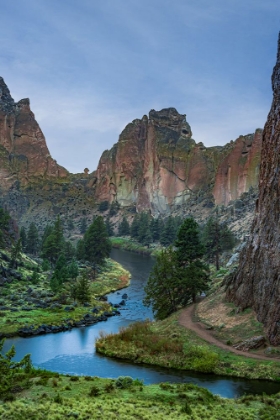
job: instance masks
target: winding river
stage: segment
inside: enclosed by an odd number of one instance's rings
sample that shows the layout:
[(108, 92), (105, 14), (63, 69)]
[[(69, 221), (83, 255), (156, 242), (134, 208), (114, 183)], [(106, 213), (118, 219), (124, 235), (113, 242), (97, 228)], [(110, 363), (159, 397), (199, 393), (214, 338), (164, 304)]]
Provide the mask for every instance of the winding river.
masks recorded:
[[(130, 271), (132, 275), (130, 286), (124, 290), (128, 295), (126, 305), (120, 309), (122, 315), (109, 318), (108, 321), (91, 326), (70, 331), (27, 338), (18, 337), (6, 340), (4, 351), (8, 349), (13, 343), (16, 347), (16, 359), (20, 360), (26, 353), (31, 353), (34, 366), (61, 373), (116, 378), (122, 375), (126, 375), (143, 380), (145, 384), (164, 382), (190, 382), (207, 388), (212, 392), (221, 396), (231, 398), (248, 393), (259, 394), (265, 392), (269, 394), (280, 392), (280, 384), (265, 381), (245, 380), (179, 371), (172, 369), (153, 367), (146, 365), (135, 365), (131, 363), (105, 357), (96, 353), (94, 347), (95, 340), (101, 331), (108, 333), (118, 331), (120, 327), (124, 327), (135, 321), (152, 318), (151, 309), (144, 307), (142, 303), (143, 293), (143, 288), (153, 264), (153, 258), (136, 254), (126, 251), (115, 249), (112, 252), (112, 257)], [(108, 301), (118, 304), (122, 299), (123, 291), (108, 294)]]

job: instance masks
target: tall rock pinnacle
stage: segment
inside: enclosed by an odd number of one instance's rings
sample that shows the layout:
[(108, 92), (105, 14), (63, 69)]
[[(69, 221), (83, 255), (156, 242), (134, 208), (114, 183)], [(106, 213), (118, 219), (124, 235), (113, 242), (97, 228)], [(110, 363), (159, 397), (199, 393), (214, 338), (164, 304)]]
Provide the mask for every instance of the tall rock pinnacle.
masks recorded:
[(263, 133), (259, 185), (259, 198), (256, 204), (256, 210), (248, 245), (243, 251), (240, 257), (240, 264), (236, 273), (228, 280), (227, 289), (227, 297), (242, 309), (250, 306), (256, 311), (258, 320), (264, 324), (270, 342), (275, 345), (280, 345), (280, 35), (279, 33), (277, 59), (272, 76), (273, 101)]

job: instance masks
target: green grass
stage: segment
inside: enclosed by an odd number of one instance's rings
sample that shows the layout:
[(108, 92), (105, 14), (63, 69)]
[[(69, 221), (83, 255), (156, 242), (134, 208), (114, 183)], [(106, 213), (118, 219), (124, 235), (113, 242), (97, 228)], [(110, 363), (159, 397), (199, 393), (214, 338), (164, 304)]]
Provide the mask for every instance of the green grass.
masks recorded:
[(145, 246), (141, 244), (137, 241), (131, 238), (119, 237), (110, 237), (111, 242), (113, 247), (122, 249), (142, 254), (156, 256), (160, 249), (159, 245), (155, 247), (154, 244), (151, 244), (150, 247)]
[(235, 355), (205, 342), (193, 332), (178, 325), (178, 312), (163, 321), (137, 323), (130, 326), (116, 334), (101, 335), (96, 344), (97, 351), (107, 356), (127, 359), (139, 363), (143, 363), (186, 370), (191, 370), (201, 372), (211, 372), (216, 374), (246, 378), (251, 379), (265, 379), (280, 382), (280, 362), (275, 361), (262, 361)]
[(207, 390), (191, 384), (163, 384), (144, 386), (137, 379), (127, 388), (117, 388), (115, 380), (85, 377), (74, 377), (78, 379), (73, 382), (73, 377), (54, 374), (47, 372), (34, 371), (31, 380), (32, 386), (19, 393), (14, 393), (15, 401), (0, 403), (0, 419), (7, 420), (29, 419), (34, 420), (39, 420), (79, 419), (83, 420), (90, 419), (154, 420), (167, 419), (217, 420), (221, 419), (230, 420), (276, 419), (280, 408), (280, 394), (273, 396), (246, 396), (238, 399), (228, 400), (213, 395)]
[[(31, 276), (33, 266), (38, 265), (28, 258), (28, 264), (23, 267), (18, 270), (23, 274), (25, 280), (15, 281), (0, 288), (0, 304), (9, 308), (14, 308), (19, 309), (15, 312), (8, 310), (0, 312), (0, 333), (6, 335), (15, 335), (20, 328), (33, 325), (36, 328), (43, 324), (57, 326), (64, 324), (70, 319), (74, 322), (79, 321), (89, 312), (89, 308), (87, 308), (82, 305), (77, 305), (74, 311), (68, 312), (64, 311), (64, 306), (73, 304), (73, 300), (69, 296), (70, 283), (66, 282), (61, 290), (50, 299), (55, 303), (59, 300), (59, 296), (64, 295), (64, 303), (61, 309), (54, 309), (48, 308), (44, 309), (40, 309), (26, 303), (24, 299), (28, 294), (28, 289), (31, 288), (35, 291), (40, 292), (50, 292), (49, 283), (49, 273), (40, 273), (40, 283), (34, 286), (26, 277)], [(100, 314), (104, 311), (111, 310), (111, 307), (105, 302), (98, 301), (98, 297), (113, 291), (124, 288), (129, 284), (131, 274), (118, 263), (112, 260), (108, 259), (96, 279), (92, 280), (90, 285), (91, 297), (91, 305), (96, 306), (100, 308)], [(21, 310), (22, 306), (31, 307), (30, 311)], [(12, 295), (16, 297), (15, 301), (11, 300)]]

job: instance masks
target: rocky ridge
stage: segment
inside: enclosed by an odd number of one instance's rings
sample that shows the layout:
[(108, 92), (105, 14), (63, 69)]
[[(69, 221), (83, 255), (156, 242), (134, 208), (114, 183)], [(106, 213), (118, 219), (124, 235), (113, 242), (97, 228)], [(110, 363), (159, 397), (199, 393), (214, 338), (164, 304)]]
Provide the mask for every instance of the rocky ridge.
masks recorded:
[(191, 128), (184, 115), (178, 113), (175, 108), (169, 108), (159, 111), (151, 110), (148, 116), (133, 121), (125, 127), (118, 140), (111, 150), (103, 152), (97, 170), (91, 173), (71, 174), (51, 157), (43, 134), (30, 108), (29, 99), (23, 99), (16, 103), (11, 96), (3, 78), (0, 78), (0, 205), (6, 206), (19, 223), (27, 226), (33, 220), (40, 227), (53, 220), (60, 214), (66, 222), (70, 219), (76, 221), (85, 216), (90, 220), (97, 209), (97, 204), (103, 201), (118, 201), (122, 209), (132, 212), (146, 210), (150, 211), (155, 215), (182, 214), (196, 214), (203, 220), (215, 205), (230, 206), (245, 193), (257, 186), (262, 135), (262, 130), (257, 129), (255, 133), (240, 137), (224, 146), (206, 148), (202, 143), (196, 143), (192, 136)]
[(273, 101), (263, 133), (263, 145), (261, 155), (259, 186), (259, 197), (256, 204), (255, 214), (249, 239), (240, 256), (240, 263), (237, 270), (227, 281), (227, 297), (242, 309), (251, 307), (256, 311), (258, 320), (264, 324), (270, 342), (274, 345), (280, 345), (280, 274), (279, 270), (280, 252), (279, 244), (280, 232), (279, 216), (280, 212), (280, 184), (279, 180), (280, 158), (280, 36), (279, 34), (277, 59), (272, 76)]
[(105, 151), (101, 157), (96, 173), (96, 185), (95, 196), (98, 201), (108, 200), (110, 202), (117, 200), (122, 207), (136, 206), (137, 211), (150, 209), (154, 214), (168, 214), (181, 207), (188, 208), (199, 201), (206, 200), (209, 207), (216, 205), (228, 205), (230, 201), (238, 199), (245, 192), (257, 186), (261, 145), (262, 141), (262, 130), (258, 129), (255, 133), (240, 137), (223, 147), (211, 147), (207, 148), (201, 143), (197, 143), (192, 138), (191, 128), (186, 120), (186, 116), (178, 113), (174, 107), (159, 111), (151, 110), (148, 116), (138, 119), (127, 125), (121, 134), (118, 142), (110, 151)]

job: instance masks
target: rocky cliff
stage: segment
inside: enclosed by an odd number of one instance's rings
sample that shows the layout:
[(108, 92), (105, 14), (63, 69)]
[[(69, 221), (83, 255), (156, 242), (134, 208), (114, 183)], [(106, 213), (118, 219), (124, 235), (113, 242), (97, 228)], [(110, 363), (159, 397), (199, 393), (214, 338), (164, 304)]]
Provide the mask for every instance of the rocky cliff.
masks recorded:
[(254, 308), (260, 322), (264, 323), (270, 342), (275, 345), (280, 345), (280, 223), (279, 219), (280, 211), (280, 93), (280, 36), (279, 34), (277, 61), (272, 74), (273, 101), (263, 133), (263, 145), (261, 155), (259, 186), (259, 198), (256, 205), (256, 210), (248, 245), (243, 251), (240, 257), (240, 264), (236, 273), (229, 278), (227, 284), (227, 297), (242, 309), (249, 307)]
[[(14, 217), (21, 223), (35, 221), (39, 224), (55, 218), (57, 214), (71, 215), (75, 214), (75, 205), (81, 212), (81, 207), (88, 210), (92, 205), (92, 178), (86, 174), (71, 175), (51, 157), (43, 134), (30, 108), (29, 99), (23, 99), (16, 103), (11, 96), (8, 87), (0, 76), (0, 205), (6, 206)], [(74, 207), (73, 201), (77, 199)]]
[(95, 195), (98, 201), (107, 200), (111, 202), (116, 200), (123, 206), (135, 205), (138, 210), (151, 209), (155, 214), (160, 213), (166, 214), (175, 210), (180, 206), (186, 206), (195, 200), (207, 199), (209, 205), (220, 204), (227, 205), (230, 201), (238, 198), (251, 187), (256, 187), (258, 182), (259, 165), (262, 136), (262, 130), (258, 130), (253, 134), (242, 136), (223, 147), (213, 147), (207, 148), (201, 143), (197, 143), (193, 140), (190, 126), (186, 120), (186, 116), (179, 114), (173, 107), (159, 111), (151, 110), (147, 118), (146, 114), (142, 119), (137, 119), (127, 125), (121, 134), (118, 143), (109, 151), (105, 151), (100, 160), (96, 174), (97, 179)]
[(0, 77), (0, 204), (5, 204), (20, 224), (28, 224), (31, 220), (43, 225), (60, 214), (67, 218), (78, 218), (87, 214), (89, 221), (96, 208), (95, 204), (105, 200), (110, 202), (118, 201), (122, 208), (132, 208), (138, 211), (150, 210), (156, 215), (174, 213), (187, 214), (197, 212), (197, 208), (210, 210), (215, 204), (226, 205), (238, 198), (252, 187), (257, 187), (262, 136), (262, 131), (258, 129), (254, 134), (240, 137), (224, 146), (206, 148), (202, 143), (197, 143), (193, 140), (191, 128), (186, 120), (186, 116), (178, 113), (174, 107), (159, 111), (151, 110), (148, 116), (135, 120), (126, 126), (113, 148), (103, 153), (96, 171), (91, 174), (70, 174), (51, 157), (43, 134), (30, 108), (28, 98), (15, 103), (4, 80)]

